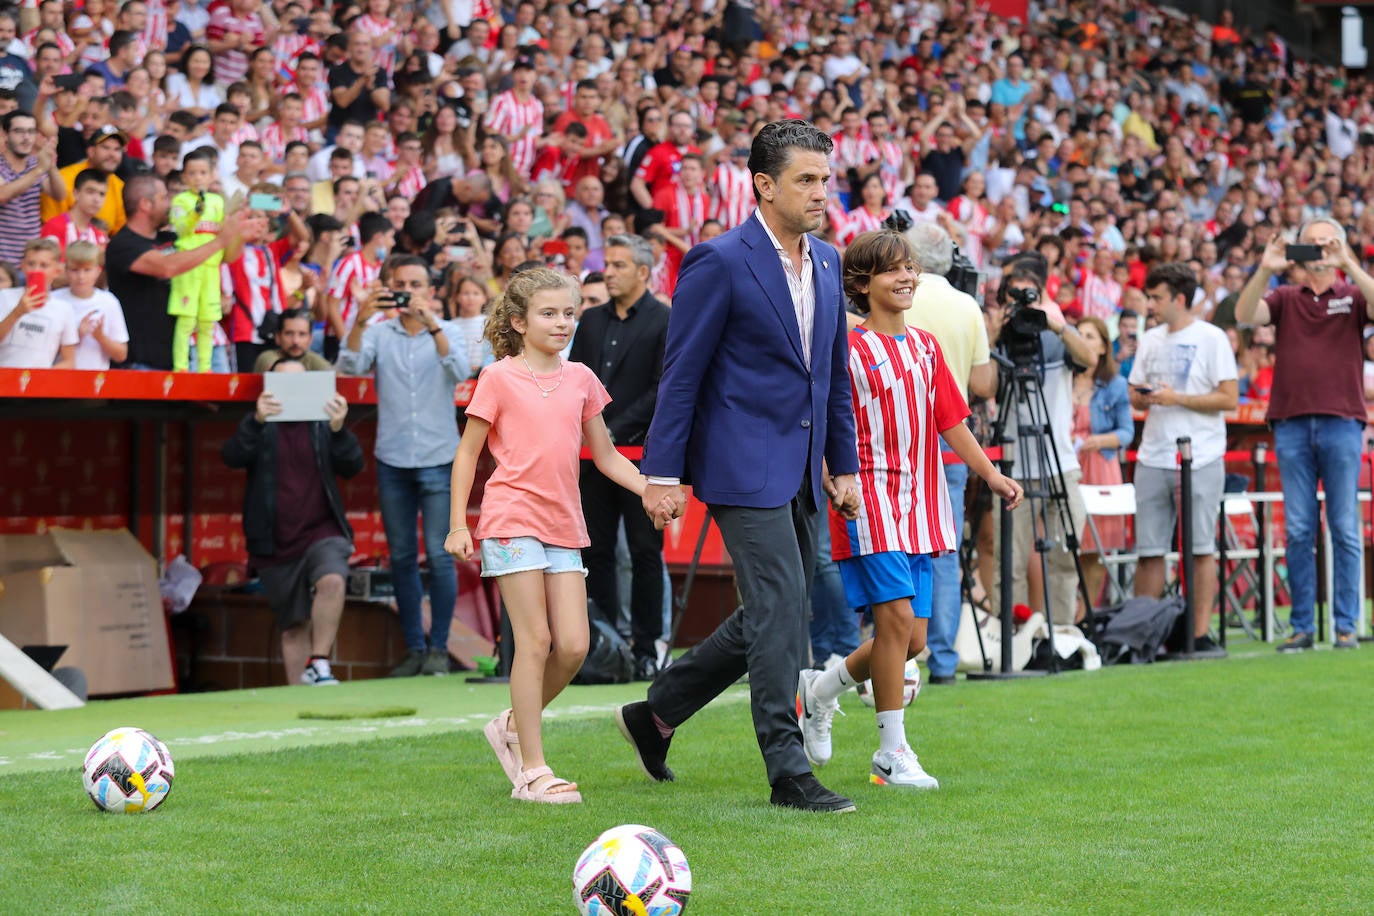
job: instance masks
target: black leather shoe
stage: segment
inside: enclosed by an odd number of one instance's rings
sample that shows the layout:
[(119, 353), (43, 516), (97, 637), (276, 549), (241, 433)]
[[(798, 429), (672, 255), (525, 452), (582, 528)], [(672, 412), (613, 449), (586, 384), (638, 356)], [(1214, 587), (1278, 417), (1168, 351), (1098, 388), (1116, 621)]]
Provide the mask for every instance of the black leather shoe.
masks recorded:
[(672, 737), (663, 738), (653, 720), (653, 714), (648, 703), (642, 701), (619, 707), (615, 714), (617, 724), (621, 733), (634, 749), (641, 768), (648, 777), (657, 781), (674, 781), (675, 776), (666, 763), (666, 757)]
[(856, 811), (856, 806), (851, 800), (825, 788), (812, 773), (804, 773), (796, 776), (780, 778), (773, 786), (770, 801), (777, 806), (827, 813), (844, 813)]
[(931, 675), (926, 678), (926, 683), (933, 685), (951, 685), (956, 683), (956, 675)]
[(636, 681), (653, 681), (658, 672), (658, 666), (657, 661), (654, 657), (648, 656), (641, 656), (635, 660), (634, 667), (634, 676)]

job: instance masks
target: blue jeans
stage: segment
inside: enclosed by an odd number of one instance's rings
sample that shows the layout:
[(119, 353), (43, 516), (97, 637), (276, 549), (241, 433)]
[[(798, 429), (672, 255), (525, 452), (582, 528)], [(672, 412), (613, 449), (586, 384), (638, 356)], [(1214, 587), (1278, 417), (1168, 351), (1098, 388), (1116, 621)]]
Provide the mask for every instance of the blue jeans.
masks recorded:
[[(927, 663), (931, 676), (953, 676), (959, 663), (954, 644), (959, 627), (962, 610), (961, 569), (958, 551), (933, 559), (933, 590), (931, 616), (928, 626), (927, 643), (930, 653)], [(964, 521), (964, 501), (969, 472), (968, 467), (961, 463), (944, 465), (944, 471), (953, 513), (956, 544), (962, 541)]]
[(1333, 573), (1331, 592), (1336, 629), (1340, 633), (1355, 633), (1358, 618), (1361, 565), (1361, 539), (1358, 493), (1363, 424), (1353, 419), (1333, 416), (1311, 415), (1278, 421), (1274, 426), (1275, 454), (1279, 465), (1284, 503), (1288, 576), (1293, 605), (1289, 622), (1295, 633), (1313, 633), (1316, 589), (1315, 543), (1319, 533), (1317, 487), (1320, 479), (1326, 498), (1326, 520), (1331, 534)]
[(831, 538), (827, 517), (823, 516), (819, 528), (817, 563), (811, 586), (811, 609), (810, 636), (813, 658), (817, 664), (823, 664), (832, 654), (846, 657), (859, 646), (859, 629), (857, 615), (848, 607), (838, 566), (831, 558)]
[[(446, 648), (457, 596), (457, 579), (454, 560), (443, 550), (449, 523), (451, 464), (420, 468), (397, 468), (377, 461), (377, 479), (381, 513), (387, 541), (397, 603), (407, 649), (411, 651)], [(421, 518), (430, 573), (431, 627), (427, 644), (421, 613), (422, 587), (418, 563), (417, 523)]]

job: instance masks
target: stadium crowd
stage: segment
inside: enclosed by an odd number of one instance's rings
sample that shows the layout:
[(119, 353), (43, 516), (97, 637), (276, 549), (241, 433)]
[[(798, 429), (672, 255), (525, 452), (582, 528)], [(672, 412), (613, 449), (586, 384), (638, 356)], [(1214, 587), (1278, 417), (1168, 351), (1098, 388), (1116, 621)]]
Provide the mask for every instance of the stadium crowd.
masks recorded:
[[(582, 280), (585, 307), (606, 302), (643, 266), (647, 292), (669, 306), (684, 252), (748, 219), (755, 206), (747, 160), (753, 135), (767, 122), (803, 117), (834, 137), (833, 180), (823, 237), (841, 248), (897, 211), (945, 229), (979, 272), (993, 336), (1003, 264), (1025, 250), (1046, 256), (1044, 294), (1074, 326), (1088, 322), (1128, 377), (1141, 334), (1159, 319), (1144, 290), (1152, 266), (1183, 261), (1197, 281), (1190, 314), (1225, 330), (1239, 368), (1239, 397), (1267, 400), (1274, 369), (1274, 330), (1238, 323), (1237, 300), (1275, 236), (1294, 242), (1303, 223), (1323, 217), (1342, 227), (1358, 262), (1374, 256), (1374, 83), (1293, 57), (1279, 33), (1205, 22), (1138, 0), (1032, 3), (1028, 23), (994, 17), (976, 3), (705, 0), (637, 4), (605, 0), (352, 0), (212, 0), (48, 0), (0, 13), (0, 366), (262, 371), (281, 355), (362, 372), (383, 359), (354, 328), (397, 316), (381, 291), (393, 263), (429, 268), (412, 293), (435, 307), (413, 319), (431, 332), (449, 376), (472, 377), (493, 359), (482, 317), (521, 267), (537, 262)], [(607, 240), (631, 234), (635, 264), (607, 265)], [(311, 326), (286, 333), (282, 313)]]

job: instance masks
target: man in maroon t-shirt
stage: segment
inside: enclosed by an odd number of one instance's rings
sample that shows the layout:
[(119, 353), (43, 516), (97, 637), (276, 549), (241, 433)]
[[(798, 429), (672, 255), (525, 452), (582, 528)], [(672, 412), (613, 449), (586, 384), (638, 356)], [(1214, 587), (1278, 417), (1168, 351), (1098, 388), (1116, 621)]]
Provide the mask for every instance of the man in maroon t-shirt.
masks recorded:
[[(352, 532), (334, 476), (353, 477), (364, 468), (364, 457), (356, 435), (343, 428), (348, 403), (337, 393), (322, 407), (329, 421), (272, 422), (283, 411), (282, 401), (266, 389), (257, 400), (255, 412), (244, 417), (234, 435), (221, 449), (227, 466), (248, 470), (242, 518), (249, 556), (281, 631), (282, 655), (287, 684), (337, 685), (328, 660), (338, 631), (344, 603), (349, 558), (353, 551)], [(270, 371), (306, 371), (301, 361), (284, 356)]]
[[(1317, 247), (1320, 257), (1295, 263), (1289, 259), (1283, 239), (1270, 240), (1256, 272), (1238, 296), (1235, 316), (1241, 324), (1274, 324), (1276, 330), (1275, 367), (1267, 418), (1273, 427), (1284, 500), (1289, 582), (1292, 596), (1291, 635), (1279, 648), (1279, 652), (1298, 652), (1313, 647), (1316, 574), (1314, 551), (1318, 525), (1318, 481), (1325, 492), (1327, 522), (1333, 545), (1333, 603), (1337, 648), (1357, 648), (1361, 546), (1358, 489), (1364, 419), (1362, 330), (1374, 317), (1374, 280), (1360, 265), (1347, 243), (1345, 231), (1337, 222), (1321, 218), (1307, 223), (1299, 234), (1300, 243)], [(1292, 270), (1296, 281), (1266, 292), (1272, 277)], [(1338, 270), (1353, 282), (1341, 281)]]

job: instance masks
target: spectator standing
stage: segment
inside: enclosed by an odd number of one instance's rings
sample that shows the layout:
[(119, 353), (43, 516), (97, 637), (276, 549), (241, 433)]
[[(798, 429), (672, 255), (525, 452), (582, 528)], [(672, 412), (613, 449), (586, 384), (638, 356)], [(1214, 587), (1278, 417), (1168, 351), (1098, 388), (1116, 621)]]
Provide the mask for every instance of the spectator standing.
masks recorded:
[(258, 333), (269, 313), (282, 314), (287, 304), (279, 267), (297, 246), (310, 238), (309, 228), (289, 209), (270, 216), (284, 216), (288, 233), (280, 238), (270, 242), (269, 214), (253, 208), (244, 218), (244, 244), (241, 256), (226, 266), (222, 273), (224, 300), (232, 303), (227, 330), (230, 342), (233, 346), (235, 372), (257, 371), (254, 367), (266, 342)]
[(701, 154), (701, 150), (692, 143), (695, 125), (690, 115), (685, 112), (675, 112), (668, 117), (668, 139), (651, 148), (646, 155), (631, 181), (631, 194), (642, 209), (655, 208), (654, 200), (661, 193), (673, 187), (679, 173), (683, 156), (689, 153)]
[(506, 141), (514, 168), (521, 177), (530, 178), (538, 152), (540, 138), (544, 125), (544, 107), (541, 101), (532, 94), (536, 77), (535, 61), (531, 56), (523, 54), (515, 58), (511, 73), (512, 87), (494, 98), (485, 117), (485, 125), (489, 131), (499, 135)]
[(68, 245), (65, 251), (65, 270), (68, 286), (50, 293), (50, 302), (65, 304), (71, 311), (80, 337), (75, 354), (74, 369), (105, 370), (127, 359), (129, 336), (120, 302), (106, 290), (97, 288), (96, 284), (102, 272), (103, 247), (88, 241), (77, 241)]
[[(339, 260), (335, 266), (327, 287), (325, 299), (326, 330), (325, 357), (333, 360), (338, 352), (339, 342), (348, 338), (352, 330), (361, 319), (359, 312), (361, 303), (366, 299), (371, 286), (380, 276), (382, 265), (395, 243), (394, 230), (386, 216), (381, 214), (365, 213), (358, 221), (358, 231), (361, 243), (356, 250)], [(368, 320), (379, 313), (374, 309)]]
[(79, 339), (76, 319), (66, 303), (52, 301), (49, 287), (60, 266), (56, 243), (49, 239), (36, 239), (29, 242), (24, 249), (22, 267), (26, 277), (40, 272), (48, 278), (42, 285), (29, 283), (0, 291), (0, 368), (75, 368), (75, 352)]
[[(281, 650), (287, 684), (338, 685), (329, 662), (343, 612), (353, 535), (334, 476), (353, 477), (364, 469), (365, 462), (358, 438), (343, 427), (348, 408), (344, 397), (336, 393), (323, 407), (329, 420), (310, 422), (270, 422), (283, 409), (279, 398), (265, 389), (257, 400), (254, 413), (244, 417), (232, 438), (222, 446), (222, 458), (230, 468), (244, 468), (248, 473), (243, 506), (243, 525), (251, 566), (256, 570), (281, 633)], [(283, 357), (272, 371), (306, 371), (300, 361)]]
[(129, 213), (129, 223), (113, 235), (106, 252), (106, 268), (110, 291), (123, 307), (130, 337), (128, 356), (124, 368), (171, 370), (175, 318), (168, 313), (172, 278), (201, 265), (212, 256), (233, 250), (240, 244), (241, 214), (230, 213), (212, 243), (187, 251), (174, 250), (175, 234), (164, 230), (170, 208), (170, 197), (164, 180), (153, 174), (137, 175), (124, 187), (121, 209)]
[(55, 166), (54, 150), (46, 140), (39, 144), (35, 117), (21, 111), (12, 111), (0, 120), (5, 133), (5, 143), (0, 162), (0, 259), (15, 265), (21, 259), (26, 242), (38, 236), (40, 225), (40, 195), (45, 194), (54, 201), (66, 201), (67, 188), (62, 175)]
[[(438, 318), (440, 307), (433, 295), (428, 264), (414, 255), (400, 255), (387, 264), (386, 288), (372, 288), (363, 302), (339, 359), (339, 372), (352, 375), (375, 373), (378, 398), (377, 482), (398, 607), (408, 653), (391, 676), (442, 675), (449, 673), (448, 637), (457, 597), (456, 568), (443, 547), (449, 522), (451, 466), (458, 442), (454, 389), (470, 372), (459, 330)], [(431, 625), (427, 640), (423, 629), (417, 535), (418, 522), (423, 522), (425, 546), (430, 568)], [(383, 309), (395, 315), (372, 326), (371, 318)], [(397, 292), (409, 298), (404, 307), (395, 301)]]
[(390, 86), (386, 71), (378, 66), (374, 54), (372, 37), (361, 30), (349, 34), (347, 60), (332, 69), (329, 74), (329, 86), (331, 102), (328, 124), (335, 133), (346, 121), (353, 120), (365, 125), (377, 122), (379, 115), (390, 109), (391, 97)]
[(78, 242), (89, 242), (103, 251), (109, 240), (109, 236), (97, 221), (98, 215), (104, 207), (108, 194), (108, 175), (100, 170), (88, 168), (77, 174), (75, 182), (73, 207), (66, 212), (54, 217), (43, 225), (40, 234), (55, 239), (64, 256), (69, 245)]
[(565, 145), (564, 153), (575, 160), (566, 174), (566, 187), (572, 191), (582, 179), (589, 177), (599, 178), (604, 157), (614, 153), (620, 143), (607, 120), (598, 113), (602, 102), (601, 94), (594, 80), (587, 79), (577, 82), (571, 109), (563, 112), (554, 123), (553, 130), (555, 134), (566, 134), (570, 124), (579, 123), (585, 127), (587, 136), (578, 143)]
[(127, 142), (125, 134), (114, 125), (106, 124), (94, 130), (86, 140), (87, 159), (62, 168), (60, 172), (63, 183), (61, 199), (45, 191), (40, 199), (40, 218), (45, 223), (70, 209), (73, 203), (76, 176), (88, 168), (97, 169), (107, 175), (107, 193), (105, 203), (97, 215), (111, 234), (116, 233), (123, 227), (125, 220), (122, 190), (125, 183), (115, 173), (121, 162)]
[[(986, 324), (976, 299), (952, 287), (944, 275), (952, 268), (953, 244), (948, 232), (932, 222), (910, 227), (906, 235), (921, 276), (906, 318), (908, 324), (930, 333), (939, 345), (944, 361), (966, 404), (972, 396), (991, 399), (997, 394), (998, 374), (991, 360)], [(961, 565), (957, 554), (945, 554), (932, 559), (932, 606), (927, 635), (929, 683), (946, 685), (955, 681), (958, 658), (954, 645), (962, 613)], [(962, 538), (969, 467), (961, 461), (947, 460), (954, 457), (942, 439), (943, 474), (952, 510), (954, 529)]]
[(683, 257), (700, 239), (701, 228), (710, 216), (710, 200), (705, 188), (705, 159), (699, 154), (687, 152), (679, 162), (677, 180), (654, 194), (654, 208), (663, 212), (664, 218), (661, 227), (662, 237), (667, 246), (666, 252), (669, 296), (675, 287)]
[(243, 80), (248, 72), (251, 49), (270, 45), (276, 35), (268, 32), (259, 11), (263, 0), (228, 0), (212, 7), (206, 30), (207, 45), (214, 57), (214, 70), (217, 83), (226, 86)]
[[(647, 240), (631, 235), (616, 235), (607, 241), (605, 277), (609, 303), (584, 310), (576, 329), (569, 358), (590, 368), (613, 398), (602, 413), (614, 444), (642, 447), (651, 422), (663, 367), (663, 356), (670, 309), (647, 291), (654, 255)], [(632, 650), (635, 658), (635, 676), (650, 681), (658, 672), (656, 641), (662, 633), (663, 587), (663, 535), (634, 496), (598, 470), (593, 463), (584, 461), (580, 481), (581, 497), (590, 543), (585, 552), (588, 595), (601, 611), (614, 620), (621, 606), (615, 559), (618, 531), (623, 521), (632, 567), (630, 606)]]
[[(1362, 428), (1366, 418), (1362, 380), (1362, 330), (1374, 317), (1374, 281), (1351, 252), (1343, 227), (1325, 218), (1308, 223), (1300, 233), (1301, 242), (1321, 246), (1322, 258), (1298, 266), (1286, 260), (1284, 239), (1276, 236), (1263, 251), (1259, 267), (1239, 295), (1235, 315), (1240, 324), (1276, 325), (1275, 371), (1267, 418), (1274, 428), (1275, 453), (1282, 470), (1289, 581), (1293, 602), (1290, 624), (1294, 633), (1278, 648), (1284, 653), (1312, 648), (1316, 591), (1315, 540), (1319, 532), (1317, 490), (1319, 482), (1325, 494), (1327, 524), (1332, 538), (1334, 579), (1331, 589), (1337, 648), (1358, 648), (1356, 629), (1360, 615), (1361, 536), (1358, 497)], [(1264, 293), (1273, 277), (1293, 269), (1297, 280)], [(1339, 269), (1350, 281), (1338, 280)]]
[[(1190, 308), (1198, 283), (1190, 266), (1176, 262), (1154, 266), (1145, 281), (1148, 307), (1160, 324), (1143, 334), (1130, 378), (1132, 408), (1146, 411), (1134, 480), (1136, 495), (1136, 549), (1140, 558), (1135, 581), (1135, 595), (1160, 598), (1165, 588), (1164, 556), (1176, 542), (1176, 521), (1181, 510), (1193, 512), (1194, 651), (1225, 654), (1208, 635), (1217, 592), (1216, 523), (1224, 489), (1226, 433), (1225, 412), (1236, 408), (1238, 393), (1235, 359), (1224, 331), (1194, 317)], [(1192, 506), (1179, 505), (1177, 440), (1183, 436), (1192, 439)]]

